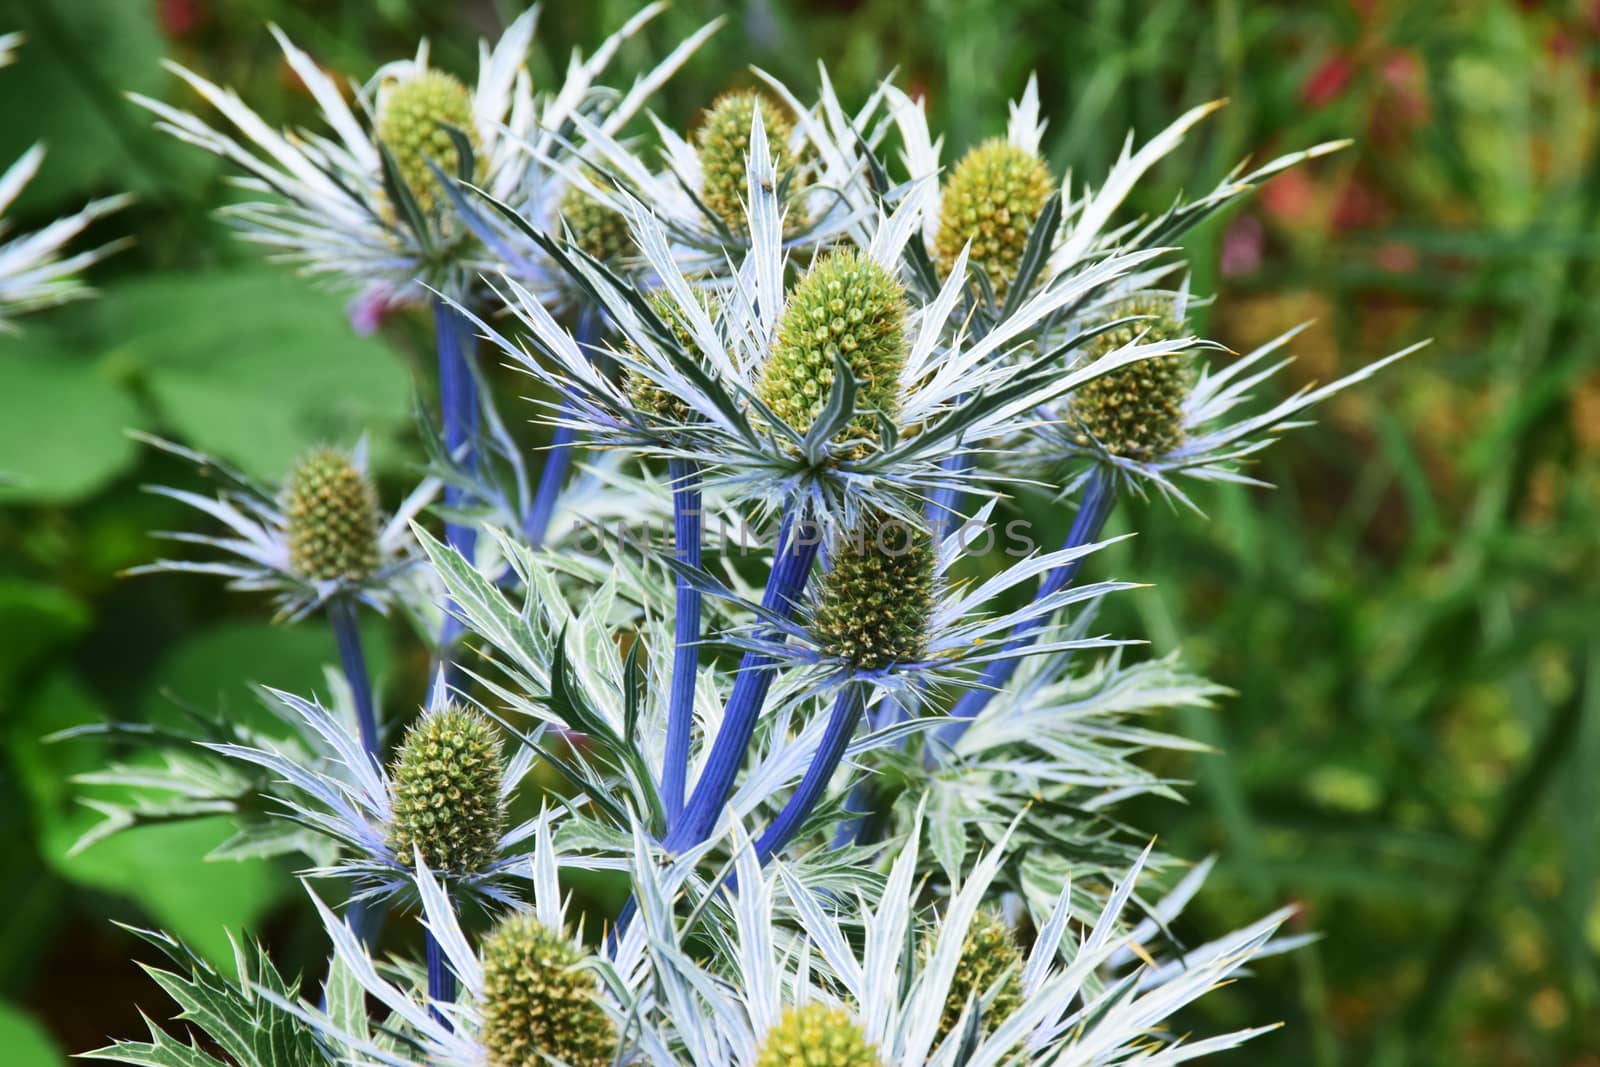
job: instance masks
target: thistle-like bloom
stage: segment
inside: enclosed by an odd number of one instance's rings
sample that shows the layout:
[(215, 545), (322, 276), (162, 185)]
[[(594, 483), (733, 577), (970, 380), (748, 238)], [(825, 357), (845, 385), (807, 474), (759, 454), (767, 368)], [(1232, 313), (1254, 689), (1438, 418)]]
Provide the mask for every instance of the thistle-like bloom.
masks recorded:
[(482, 1039), (491, 1064), (520, 1067), (554, 1060), (575, 1067), (607, 1067), (614, 1062), (617, 1046), (616, 1027), (602, 1006), (602, 991), (593, 972), (581, 969), (587, 954), (557, 928), (547, 926), (532, 914), (518, 913), (500, 921), (482, 943), (483, 986), (481, 995)]
[(815, 1001), (804, 1005), (788, 1007), (764, 1036), (753, 1067), (882, 1067), (882, 1061), (867, 1040), (862, 1026), (843, 1009)]
[[(1292, 361), (1282, 355), (1302, 325), (1221, 367), (1195, 366), (1195, 355), (1175, 352), (1163, 359), (1147, 360), (1101, 379), (1047, 407), (1033, 440), (1018, 439), (1016, 462), (1031, 469), (1080, 464), (1086, 459), (1120, 486), (1142, 495), (1149, 487), (1198, 511), (1174, 480), (1180, 475), (1201, 480), (1266, 485), (1241, 470), (1250, 457), (1273, 443), (1282, 432), (1307, 424), (1307, 410), (1428, 344), (1413, 344), (1326, 385), (1305, 387), (1257, 414), (1240, 414), (1255, 389)], [(1187, 291), (1138, 295), (1115, 306), (1106, 318), (1123, 324), (1096, 336), (1086, 350), (1112, 345), (1131, 333), (1148, 339), (1186, 335)], [(1124, 322), (1130, 312), (1138, 319)]]
[(777, 337), (771, 352), (761, 366), (756, 384), (757, 398), (793, 429), (808, 436), (825, 410), (841, 367), (855, 379), (856, 411), (851, 422), (835, 434), (830, 444), (848, 444), (858, 451), (871, 449), (879, 440), (879, 419), (895, 424), (901, 405), (901, 380), (909, 344), (906, 332), (906, 291), (890, 271), (852, 248), (826, 254), (807, 271), (790, 295), (779, 322)]
[(386, 1029), (402, 1032), (407, 1040), (398, 1045), (369, 1032), (363, 1015), (359, 1023), (305, 1001), (273, 1000), (336, 1045), (349, 1049), (357, 1062), (396, 1067), (536, 1067), (555, 1062), (577, 1067), (604, 1067), (615, 1062), (624, 1019), (614, 997), (618, 984), (602, 984), (596, 972), (608, 962), (590, 955), (569, 933), (558, 877), (559, 852), (551, 839), (549, 815), (536, 819), (531, 853), (522, 860), (530, 898), (528, 904), (509, 908), (475, 950), (458, 921), (455, 881), (443, 882), (423, 862), (414, 873), (426, 932), (439, 945), (444, 963), (459, 981), (460, 995), (449, 1002), (431, 998), (413, 979), (416, 972), (382, 970), (347, 922), (311, 894), (334, 947), (335, 966), (346, 971), (362, 991), (391, 1015)]
[(310, 581), (363, 581), (379, 568), (379, 516), (376, 490), (367, 474), (346, 454), (323, 446), (304, 456), (288, 476), (283, 496), (291, 568)]
[[(915, 708), (932, 688), (969, 683), (985, 664), (1000, 659), (1115, 646), (1126, 643), (1108, 638), (1066, 634), (1026, 648), (1011, 648), (998, 639), (1019, 626), (1040, 626), (1064, 609), (1138, 586), (1117, 580), (1063, 587), (1013, 610), (995, 610), (1013, 588), (1033, 583), (1040, 575), (1083, 559), (1118, 538), (1047, 553), (1032, 552), (1032, 545), (1005, 544), (987, 524), (990, 508), (984, 507), (970, 524), (937, 538), (919, 524), (880, 513), (836, 535), (828, 550), (829, 567), (814, 576), (793, 620), (781, 619), (702, 571), (686, 571), (706, 594), (735, 603), (761, 620), (761, 632), (739, 627), (721, 635), (723, 642), (771, 657), (776, 664), (802, 668), (808, 689), (822, 692), (851, 681), (867, 681)], [(1006, 551), (1015, 562), (976, 584), (951, 580), (948, 573), (966, 551)]]
[[(1029, 334), (1052, 316), (1095, 295), (1157, 253), (1111, 256), (1060, 284), (1042, 288), (981, 339), (949, 331), (950, 318), (965, 287), (965, 256), (929, 302), (915, 300), (900, 278), (902, 252), (920, 222), (914, 205), (877, 219), (870, 241), (817, 259), (788, 294), (774, 161), (758, 109), (754, 113), (747, 181), (749, 251), (727, 286), (708, 291), (691, 283), (674, 257), (669, 234), (644, 203), (629, 202), (630, 227), (643, 259), (661, 284), (652, 303), (641, 301), (634, 284), (550, 249), (603, 308), (623, 343), (615, 351), (627, 386), (608, 377), (535, 295), (508, 276), (502, 295), (540, 354), (532, 355), (481, 317), (478, 329), (512, 359), (558, 391), (565, 403), (547, 417), (601, 447), (621, 447), (697, 463), (708, 484), (765, 507), (792, 508), (827, 525), (851, 525), (869, 508), (913, 515), (927, 495), (943, 487), (979, 489), (970, 469), (945, 462), (978, 450), (978, 443), (1026, 428), (1041, 405), (1120, 365), (1186, 347), (1182, 341), (1134, 344), (1065, 375), (1027, 349)], [(635, 404), (642, 380), (684, 407)]]
[(335, 754), (309, 765), (295, 752), (270, 745), (208, 744), (224, 756), (274, 772), (292, 792), (282, 802), (286, 816), (329, 838), (342, 849), (339, 858), (309, 873), (350, 879), (353, 899), (381, 899), (412, 894), (417, 863), (438, 862), (454, 891), (510, 906), (518, 899), (510, 880), (524, 858), (516, 851), (535, 833), (535, 819), (505, 830), (505, 811), (536, 757), (532, 747), (520, 744), (510, 758), (503, 759), (489, 722), (480, 713), (463, 710), (442, 700), (425, 711), (404, 740), (391, 768), (381, 767), (337, 719), (316, 702), (269, 689), (306, 731)]
[(403, 858), (414, 853), (432, 868), (448, 874), (473, 874), (485, 868), (497, 855), (506, 817), (503, 800), (503, 760), (495, 726), (482, 714), (448, 704), (437, 711), (424, 715), (407, 731), (390, 768), (392, 813), (387, 841), (394, 854)]
[(778, 80), (758, 70), (761, 88), (723, 93), (706, 109), (692, 135), (687, 138), (658, 121), (656, 127), (666, 161), (663, 169), (579, 115), (574, 125), (585, 146), (585, 160), (628, 194), (608, 191), (608, 202), (626, 214), (630, 198), (646, 204), (666, 235), (666, 242), (683, 273), (701, 279), (727, 280), (753, 239), (745, 224), (750, 201), (747, 191), (747, 156), (756, 143), (751, 132), (759, 119), (766, 149), (774, 158), (769, 189), (775, 195), (782, 246), (799, 254), (815, 253), (846, 241), (869, 244), (882, 193), (873, 186), (874, 151), (889, 130), (888, 117), (881, 112), (891, 89), (881, 85), (856, 112), (847, 112), (834, 91), (825, 69), (819, 66), (820, 88), (815, 104), (804, 104)]
[(611, 135), (619, 131), (713, 27), (699, 32), (622, 96), (600, 88), (597, 82), (621, 45), (665, 6), (651, 3), (585, 60), (575, 57), (560, 85), (536, 96), (525, 62), (534, 38), (537, 6), (517, 18), (494, 45), (480, 44), (477, 78), (469, 84), (431, 66), (426, 41), (412, 60), (387, 64), (355, 91), (353, 108), (334, 80), (277, 28), (271, 28), (287, 60), (319, 107), (327, 132), (273, 130), (235, 94), (174, 63), (168, 67), (219, 111), (238, 136), (211, 126), (195, 115), (142, 95), (133, 98), (159, 116), (161, 129), (232, 162), (246, 174), (240, 183), (263, 198), (228, 210), (240, 233), (313, 274), (329, 275), (388, 303), (417, 302), (428, 297), (420, 282), (444, 291), (464, 294), (481, 272), (508, 268), (543, 293), (551, 279), (519, 229), (494, 212), (472, 209), (455, 183), (468, 182), (556, 234), (557, 209), (569, 181), (548, 165), (570, 155), (562, 133), (581, 113)]
[(348, 456), (325, 447), (307, 454), (280, 489), (266, 486), (220, 461), (167, 441), (141, 435), (141, 440), (187, 460), (220, 483), (215, 497), (159, 485), (149, 491), (176, 500), (223, 523), (225, 536), (168, 531), (156, 534), (168, 540), (216, 549), (231, 559), (207, 561), (165, 559), (129, 570), (129, 574), (177, 572), (221, 575), (233, 590), (271, 592), (282, 618), (301, 619), (337, 596), (353, 598), (383, 612), (400, 599), (409, 605), (419, 601), (403, 587), (411, 567), (409, 523), (438, 495), (439, 483), (426, 478), (385, 523), (380, 515), (366, 469), (365, 442)]
[(1022, 975), (1025, 963), (1014, 926), (996, 908), (984, 907), (975, 914), (962, 944), (956, 967), (951, 979), (938, 1034), (940, 1039), (957, 1030), (976, 1005), (982, 1008), (981, 1031), (988, 1035), (1022, 1007)]
[(758, 109), (774, 156), (775, 171), (779, 181), (794, 186), (797, 178), (796, 156), (791, 144), (795, 133), (795, 123), (782, 104), (756, 90), (724, 93), (703, 112), (694, 141), (701, 177), (699, 196), (707, 209), (735, 232), (742, 229), (745, 216), (744, 196), (751, 134), (755, 113)]
[(983, 270), (998, 299), (1003, 299), (1023, 256), (1030, 235), (1056, 184), (1036, 148), (1026, 148), (1006, 139), (994, 138), (972, 149), (955, 166), (943, 188), (935, 247), (941, 264), (947, 269), (970, 243), (970, 264)]
[[(1155, 919), (1140, 924), (1125, 914), (1144, 868), (1141, 860), (1126, 871), (1100, 913), (1068, 943), (1071, 883), (1061, 885), (1051, 904), (1031, 914), (1037, 934), (1028, 949), (1008, 958), (985, 991), (957, 987), (974, 934), (983, 901), (1007, 855), (1004, 841), (988, 852), (931, 915), (917, 908), (920, 824), (898, 854), (875, 907), (852, 906), (816, 893), (781, 862), (763, 870), (749, 845), (736, 853), (738, 888), (720, 938), (728, 943), (710, 965), (687, 952), (665, 886), (650, 883), (659, 876), (638, 866), (640, 917), (657, 993), (639, 1007), (650, 1032), (640, 1045), (651, 1064), (693, 1063), (702, 1067), (755, 1067), (772, 1062), (768, 1050), (811, 1031), (850, 1057), (822, 1062), (937, 1065), (996, 1063), (1094, 1065), (1134, 1060), (1163, 1067), (1241, 1044), (1270, 1026), (1194, 1041), (1165, 1032), (1164, 1021), (1256, 957), (1293, 947), (1297, 939), (1274, 942), (1271, 937), (1290, 913), (1283, 911), (1176, 958), (1164, 958), (1156, 939), (1196, 888), (1187, 882), (1151, 909)], [(795, 937), (775, 921), (780, 901), (799, 929)], [(955, 1026), (948, 1026), (947, 1007), (958, 993), (962, 998)], [(926, 945), (922, 952), (906, 952), (908, 939)]]
[[(92, 223), (131, 202), (131, 196), (116, 196), (91, 202), (76, 214), (57, 220), (34, 232), (12, 236), (12, 227), (2, 216), (37, 173), (45, 155), (44, 146), (34, 145), (0, 175), (0, 332), (15, 331), (15, 316), (94, 295), (78, 275), (87, 267), (128, 244), (128, 239), (115, 240), (92, 250), (62, 256), (62, 249)], [(14, 34), (0, 39), (0, 46), (16, 43), (21, 37)], [(10, 55), (0, 47), (0, 66)]]

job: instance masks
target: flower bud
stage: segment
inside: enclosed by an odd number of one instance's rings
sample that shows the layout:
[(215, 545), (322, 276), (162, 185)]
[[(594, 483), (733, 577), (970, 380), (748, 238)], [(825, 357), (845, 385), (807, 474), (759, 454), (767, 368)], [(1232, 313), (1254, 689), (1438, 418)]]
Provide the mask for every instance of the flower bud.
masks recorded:
[(880, 670), (895, 664), (917, 662), (925, 656), (928, 627), (935, 608), (936, 562), (931, 535), (900, 519), (872, 516), (844, 534), (829, 556), (829, 568), (822, 579), (811, 621), (812, 634), (824, 654), (847, 662), (858, 670)]
[[(1084, 384), (1070, 395), (1070, 414), (1077, 427), (1077, 442), (1085, 448), (1095, 443), (1111, 454), (1143, 461), (1165, 454), (1182, 443), (1184, 436), (1183, 404), (1192, 385), (1193, 371), (1191, 355), (1181, 352), (1140, 360)], [(1143, 343), (1177, 339), (1186, 335), (1186, 326), (1173, 317), (1170, 300), (1144, 297), (1122, 303), (1110, 316), (1113, 320), (1138, 315), (1151, 317), (1096, 335), (1087, 346), (1083, 361), (1095, 360), (1131, 342), (1143, 331)]]
[(1012, 927), (998, 911), (984, 907), (975, 914), (962, 945), (960, 958), (951, 982), (939, 1030), (939, 1040), (957, 1027), (970, 998), (975, 1006), (992, 993), (992, 997), (983, 1011), (981, 1033), (989, 1034), (1022, 1007), (1021, 978), (1024, 961)]
[(501, 748), (493, 723), (478, 712), (451, 706), (425, 714), (409, 729), (390, 768), (392, 815), (388, 843), (404, 864), (418, 851), (431, 870), (448, 874), (478, 873), (495, 858), (506, 818), (501, 791), (503, 768)]
[(471, 94), (465, 85), (451, 74), (427, 69), (412, 77), (388, 86), (380, 96), (376, 127), (377, 138), (388, 149), (407, 188), (424, 212), (433, 212), (441, 202), (437, 178), (429, 165), (430, 160), (452, 178), (460, 169), (459, 154), (447, 126), (465, 134), (477, 156), (479, 147)]
[(796, 161), (788, 145), (794, 125), (792, 117), (784, 106), (763, 93), (748, 90), (723, 93), (704, 112), (695, 141), (702, 174), (700, 197), (705, 206), (737, 232), (745, 227), (745, 199), (747, 191), (747, 160), (755, 110), (760, 108), (763, 127), (780, 181), (794, 173)]
[(532, 915), (516, 914), (502, 921), (485, 939), (481, 951), (483, 967), (482, 1038), (490, 1067), (539, 1067), (555, 1061), (577, 1067), (607, 1067), (614, 1062), (617, 1045), (616, 1029), (599, 1001), (600, 985), (594, 973), (579, 968), (584, 956), (568, 939), (540, 924)]
[(761, 400), (798, 433), (807, 433), (824, 408), (834, 381), (836, 363), (841, 357), (857, 380), (854, 418), (835, 441), (858, 440), (863, 452), (879, 439), (879, 415), (894, 420), (899, 414), (901, 394), (900, 377), (908, 353), (905, 289), (887, 269), (854, 248), (843, 248), (821, 257), (794, 287), (780, 319), (777, 339), (760, 375), (756, 390)]
[(803, 1006), (787, 1008), (767, 1033), (755, 1061), (755, 1067), (880, 1067), (882, 1062), (876, 1050), (868, 1042), (862, 1028), (846, 1011), (813, 1001)]
[(626, 220), (621, 213), (598, 200), (578, 185), (569, 185), (561, 199), (560, 214), (578, 248), (591, 257), (605, 263), (613, 263), (633, 253), (635, 248)]
[(363, 580), (379, 567), (378, 539), (379, 523), (376, 491), (367, 476), (354, 465), (348, 456), (332, 448), (317, 448), (300, 460), (286, 481), (283, 499), (291, 568), (297, 575), (312, 581)]
[(970, 150), (958, 163), (945, 183), (935, 246), (942, 267), (947, 273), (962, 249), (970, 239), (969, 264), (983, 267), (998, 299), (1003, 297), (1017, 270), (1032, 228), (1056, 185), (1044, 162), (1036, 155), (997, 137)]
[[(689, 404), (648, 377), (630, 368), (624, 375), (623, 383), (630, 401), (636, 410), (649, 415), (659, 422), (684, 423), (691, 419), (693, 411)], [(649, 297), (650, 307), (667, 326), (674, 339), (683, 350), (692, 355), (699, 350), (682, 312), (674, 299), (665, 290), (658, 290)], [(709, 300), (701, 290), (694, 290), (695, 298), (708, 313), (712, 314)], [(636, 357), (638, 350), (630, 345)]]

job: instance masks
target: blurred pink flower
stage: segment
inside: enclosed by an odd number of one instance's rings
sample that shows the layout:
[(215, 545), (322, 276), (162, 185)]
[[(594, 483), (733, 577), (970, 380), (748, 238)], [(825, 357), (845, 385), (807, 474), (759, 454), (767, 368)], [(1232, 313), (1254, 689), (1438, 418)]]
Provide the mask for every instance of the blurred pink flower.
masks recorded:
[(386, 283), (378, 283), (368, 287), (349, 302), (346, 309), (347, 315), (354, 330), (361, 336), (371, 336), (379, 330), (384, 322), (400, 305), (396, 300), (394, 290)]
[(1229, 226), (1223, 237), (1220, 256), (1220, 270), (1224, 276), (1246, 275), (1257, 271), (1262, 264), (1264, 252), (1264, 229), (1259, 218), (1253, 215), (1246, 215), (1238, 218)]

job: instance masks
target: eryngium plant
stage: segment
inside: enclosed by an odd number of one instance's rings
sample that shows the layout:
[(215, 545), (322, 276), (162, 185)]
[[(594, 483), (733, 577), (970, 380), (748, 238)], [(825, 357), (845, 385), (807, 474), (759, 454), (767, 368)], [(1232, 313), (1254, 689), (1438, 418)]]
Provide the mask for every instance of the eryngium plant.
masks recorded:
[[(164, 747), (163, 764), (131, 759), (88, 780), (122, 789), (91, 841), (140, 822), (229, 813), (241, 819), (235, 854), (298, 851), (310, 858), (311, 900), (333, 949), (322, 989), (299, 989), (259, 951), (239, 951), (236, 981), (154, 933), (176, 968), (157, 977), (211, 1044), (121, 1041), (91, 1056), (166, 1067), (380, 1064), (386, 1067), (533, 1067), (537, 1064), (1175, 1064), (1244, 1042), (1258, 1029), (1191, 1039), (1168, 1018), (1255, 959), (1298, 943), (1278, 936), (1285, 912), (1190, 948), (1167, 933), (1210, 869), (1155, 852), (1119, 811), (1130, 797), (1176, 795), (1174, 784), (1141, 765), (1146, 750), (1198, 748), (1152, 721), (1164, 708), (1207, 706), (1222, 690), (1096, 626), (1097, 605), (1137, 583), (1095, 572), (1106, 518), (1129, 495), (1185, 500), (1176, 477), (1249, 481), (1245, 463), (1320, 400), (1375, 371), (1251, 407), (1292, 333), (1240, 358), (1194, 333), (1180, 235), (1267, 176), (1338, 146), (1285, 155), (1151, 219), (1117, 219), (1130, 188), (1214, 107), (1194, 109), (1080, 190), (1043, 162), (1038, 94), (1031, 81), (999, 133), (945, 170), (920, 104), (888, 82), (847, 111), (825, 75), (813, 104), (776, 80), (720, 97), (691, 129), (624, 139), (620, 124), (702, 37), (697, 34), (618, 100), (593, 80), (654, 6), (571, 70), (561, 92), (535, 98), (525, 76), (531, 14), (483, 53), (475, 88), (429, 65), (427, 50), (383, 68), (349, 105), (308, 57), (282, 42), (335, 134), (280, 138), (231, 93), (179, 72), (262, 149), (257, 154), (170, 106), (148, 101), (174, 132), (246, 167), (261, 199), (237, 211), (245, 232), (317, 270), (435, 304), (441, 360), (440, 424), (422, 427), (431, 454), (424, 478), (386, 522), (361, 449), (311, 453), (274, 489), (166, 442), (223, 483), (214, 495), (162, 488), (222, 527), (172, 535), (197, 554), (148, 568), (210, 574), (274, 595), (286, 622), (325, 610), (340, 654), (325, 695), (263, 692), (281, 726), (252, 732), (200, 715), (197, 746), (126, 723), (85, 727)], [(413, 618), (437, 658), (428, 692), (402, 694), (398, 722), (381, 716), (355, 628), (356, 606)], [(477, 339), (555, 396), (523, 411), (553, 427), (558, 445), (537, 478), (470, 355)], [(1001, 519), (1007, 498), (1056, 485), (1061, 545)], [(620, 875), (628, 896), (610, 911), (569, 918), (564, 873)], [(545, 790), (535, 816), (515, 794), (538, 767)]]

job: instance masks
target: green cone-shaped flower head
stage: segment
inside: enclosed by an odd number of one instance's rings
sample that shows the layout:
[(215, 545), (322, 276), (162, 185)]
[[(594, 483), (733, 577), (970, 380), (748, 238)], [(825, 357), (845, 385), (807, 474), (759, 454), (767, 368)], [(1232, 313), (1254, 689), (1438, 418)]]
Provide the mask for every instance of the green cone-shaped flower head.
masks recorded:
[(925, 656), (928, 626), (936, 604), (936, 559), (931, 534), (901, 519), (872, 516), (842, 536), (830, 555), (830, 566), (821, 583), (812, 616), (812, 633), (824, 653), (866, 671), (880, 670), (895, 664), (917, 662)]
[(575, 1067), (610, 1067), (618, 1047), (615, 1027), (599, 1001), (600, 987), (594, 972), (578, 969), (584, 955), (557, 931), (546, 928), (530, 915), (519, 914), (502, 921), (484, 941), (481, 952), (484, 974), (482, 1010), (482, 1039), (491, 1067), (541, 1067), (555, 1061)]
[(969, 263), (984, 268), (998, 298), (1002, 297), (1016, 273), (1031, 230), (1056, 184), (1040, 157), (997, 137), (969, 151), (958, 163), (945, 183), (935, 246), (942, 266), (947, 272), (965, 244), (972, 241)]
[(991, 1033), (1022, 1006), (1021, 979), (1024, 961), (1012, 927), (999, 912), (985, 907), (976, 913), (963, 942), (960, 959), (952, 979), (940, 1025), (939, 1035), (941, 1039), (958, 1025), (969, 998), (977, 1005), (992, 993), (992, 998), (983, 1011), (981, 1029), (984, 1034)]
[(343, 452), (326, 447), (313, 450), (298, 462), (286, 482), (283, 496), (291, 569), (310, 581), (359, 580), (369, 577), (378, 567), (379, 516), (376, 491), (368, 478)]
[(598, 260), (611, 263), (631, 254), (635, 248), (625, 219), (621, 213), (601, 202), (577, 185), (570, 185), (563, 195), (560, 204), (560, 214), (579, 249)]
[[(693, 410), (685, 401), (642, 374), (630, 370), (624, 376), (624, 384), (630, 401), (636, 409), (660, 421), (683, 423), (689, 421), (693, 415)], [(694, 354), (698, 348), (685, 317), (674, 300), (662, 289), (651, 294), (648, 302), (653, 311), (667, 325), (676, 341), (687, 353)], [(713, 314), (709, 299), (702, 290), (693, 290), (695, 297), (708, 314)]]
[(854, 418), (835, 440), (860, 440), (865, 448), (879, 439), (879, 414), (894, 422), (899, 413), (901, 394), (900, 378), (908, 352), (906, 329), (907, 304), (903, 287), (889, 271), (853, 247), (828, 252), (801, 278), (790, 295), (779, 322), (778, 337), (760, 375), (757, 390), (760, 399), (795, 430), (806, 434), (825, 407), (841, 356), (857, 381)]
[(705, 206), (737, 232), (745, 227), (745, 199), (747, 191), (747, 160), (755, 110), (760, 109), (763, 128), (776, 164), (776, 172), (780, 182), (793, 175), (796, 161), (787, 144), (793, 131), (793, 118), (786, 107), (765, 94), (752, 90), (724, 92), (703, 113), (695, 142), (702, 173), (701, 199)]
[[(1071, 415), (1078, 428), (1078, 442), (1087, 447), (1093, 440), (1111, 454), (1143, 461), (1166, 453), (1184, 441), (1182, 406), (1194, 381), (1191, 354), (1181, 353), (1141, 360), (1086, 383), (1071, 394)], [(1086, 347), (1085, 361), (1098, 358), (1130, 342), (1143, 330), (1145, 343), (1182, 338), (1187, 332), (1185, 325), (1174, 317), (1171, 301), (1163, 298), (1141, 298), (1121, 303), (1110, 316), (1112, 320), (1136, 316), (1150, 317), (1097, 335)]]
[(846, 1011), (813, 1001), (805, 1006), (788, 1008), (768, 1031), (755, 1061), (755, 1067), (881, 1067), (882, 1062), (876, 1050), (868, 1042), (862, 1028)]
[(387, 147), (405, 184), (424, 212), (432, 212), (442, 202), (437, 178), (429, 166), (430, 160), (453, 178), (460, 170), (460, 159), (455, 143), (445, 127), (453, 127), (466, 135), (481, 167), (481, 157), (473, 113), (472, 98), (466, 86), (452, 75), (437, 70), (426, 70), (387, 87), (381, 96), (376, 124), (377, 139)]
[(408, 731), (390, 768), (392, 816), (388, 842), (402, 862), (408, 862), (417, 849), (431, 870), (453, 874), (471, 874), (482, 870), (495, 858), (506, 819), (501, 791), (503, 770), (501, 746), (493, 724), (480, 713), (450, 705), (423, 715)]

